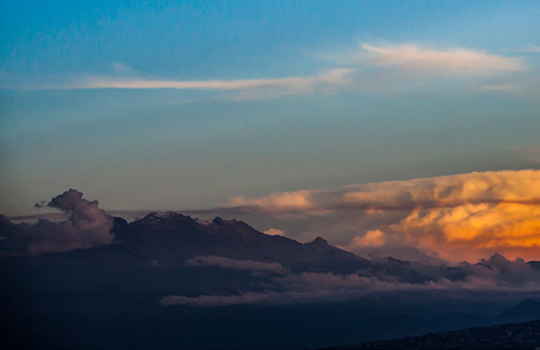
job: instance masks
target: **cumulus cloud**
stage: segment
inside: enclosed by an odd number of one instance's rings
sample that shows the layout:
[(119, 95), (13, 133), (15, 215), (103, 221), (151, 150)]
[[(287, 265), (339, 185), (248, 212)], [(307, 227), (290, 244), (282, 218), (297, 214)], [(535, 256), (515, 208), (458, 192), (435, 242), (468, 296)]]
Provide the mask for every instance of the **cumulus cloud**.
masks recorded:
[(540, 180), (540, 171), (535, 170), (479, 172), (430, 178), (350, 185), (333, 190), (306, 190), (275, 193), (259, 198), (233, 197), (222, 207), (265, 213), (282, 213), (299, 212), (317, 214), (327, 214), (340, 209), (357, 209), (374, 213), (382, 211), (405, 210), (448, 207), (453, 207), (470, 203), (510, 203), (536, 205), (540, 204), (540, 187), (537, 186)]
[(284, 236), (285, 234), (286, 233), (282, 230), (271, 228), (268, 230), (262, 232), (268, 235), (277, 236)]
[[(540, 255), (540, 170), (523, 170), (474, 173), (411, 180), (352, 185), (332, 190), (306, 190), (293, 192), (275, 193), (259, 198), (234, 197), (223, 207), (246, 214), (269, 215), (278, 218), (293, 214), (306, 217), (306, 221), (316, 219), (323, 231), (314, 227), (302, 235), (307, 239), (321, 235), (327, 237), (330, 241), (354, 252), (359, 252), (366, 247), (403, 246), (415, 248), (427, 254), (437, 252), (445, 259), (456, 261), (464, 259), (471, 261), (499, 252), (511, 258), (520, 257), (531, 260)], [(297, 237), (293, 230), (286, 229), (290, 237)]]
[(110, 233), (113, 226), (113, 219), (102, 210), (98, 208), (98, 202), (83, 200), (83, 194), (75, 189), (71, 189), (52, 199), (47, 205), (62, 211), (70, 217), (67, 221), (55, 222), (43, 219), (32, 225), (23, 223), (19, 224), (13, 224), (3, 217), (0, 223), (0, 231), (3, 238), (1, 251), (4, 256), (25, 254), (34, 255), (46, 253), (71, 251), (75, 249), (88, 248), (109, 244), (113, 241), (114, 235)]
[(529, 259), (537, 258), (540, 251), (540, 206), (517, 203), (501, 203), (495, 204), (484, 203), (480, 204), (467, 204), (452, 208), (431, 209), (425, 212), (418, 210), (413, 211), (409, 216), (397, 224), (390, 226), (394, 232), (402, 232), (410, 241), (414, 242), (420, 247), (426, 247), (438, 251), (444, 258), (471, 260), (483, 253), (499, 252), (511, 257), (525, 257)]
[(288, 272), (288, 270), (278, 263), (266, 263), (249, 260), (237, 260), (216, 256), (205, 256), (203, 257), (198, 257), (187, 260), (186, 264), (190, 266), (215, 266), (227, 269), (232, 269), (248, 271), (265, 272), (271, 272), (280, 274)]
[[(165, 306), (180, 305), (203, 306), (216, 306), (260, 304), (277, 304), (338, 301), (356, 299), (375, 292), (404, 291), (477, 291), (536, 292), (540, 291), (540, 270), (535, 269), (521, 259), (510, 261), (497, 254), (488, 259), (483, 259), (477, 264), (464, 263), (450, 268), (444, 265), (436, 265), (416, 263), (408, 264), (407, 268), (427, 275), (428, 280), (424, 282), (401, 281), (399, 277), (374, 271), (361, 271), (357, 273), (342, 275), (343, 274), (307, 272), (272, 278), (271, 282), (265, 284), (266, 290), (262, 292), (246, 292), (235, 295), (203, 295), (192, 297), (172, 295), (163, 297), (159, 302)], [(386, 264), (393, 264), (387, 260)]]
[(233, 197), (229, 199), (225, 207), (231, 207), (238, 208), (240, 211), (243, 207), (247, 211), (256, 211), (278, 213), (284, 212), (288, 214), (296, 212), (308, 212), (312, 213), (325, 212), (326, 210), (320, 206), (317, 205), (312, 197), (318, 193), (317, 191), (311, 191), (305, 190), (301, 191), (274, 193), (262, 198), (256, 198), (248, 199), (244, 196)]
[(353, 238), (347, 247), (347, 250), (354, 250), (358, 248), (370, 247), (379, 247), (385, 244), (385, 239), (386, 235), (381, 230), (377, 229), (378, 230), (373, 230), (367, 231), (365, 235), (361, 236), (357, 236)]

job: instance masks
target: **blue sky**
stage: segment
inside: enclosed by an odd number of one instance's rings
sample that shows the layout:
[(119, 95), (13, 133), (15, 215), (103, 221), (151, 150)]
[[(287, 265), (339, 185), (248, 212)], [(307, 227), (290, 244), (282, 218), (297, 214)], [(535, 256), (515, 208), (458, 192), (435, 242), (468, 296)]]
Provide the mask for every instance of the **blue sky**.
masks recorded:
[(539, 1), (182, 1), (178, 2), (86, 1), (1, 1), (0, 16), (0, 213), (15, 215), (34, 213), (33, 203), (51, 198), (72, 187), (99, 201), (104, 209), (182, 209), (214, 207), (235, 196), (260, 197), (274, 192), (334, 188), (351, 184), (430, 177), (479, 171), (540, 168), (540, 20)]

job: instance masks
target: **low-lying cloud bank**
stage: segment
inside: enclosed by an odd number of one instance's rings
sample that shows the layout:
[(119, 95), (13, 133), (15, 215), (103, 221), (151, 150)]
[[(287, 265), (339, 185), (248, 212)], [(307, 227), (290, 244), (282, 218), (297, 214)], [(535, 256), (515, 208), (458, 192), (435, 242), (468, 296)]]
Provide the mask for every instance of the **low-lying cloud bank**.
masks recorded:
[(4, 216), (0, 216), (0, 255), (5, 256), (28, 255), (38, 255), (44, 253), (64, 252), (76, 249), (84, 249), (109, 244), (113, 241), (114, 235), (110, 233), (114, 223), (113, 219), (102, 210), (98, 208), (98, 201), (91, 202), (82, 198), (84, 194), (74, 189), (71, 189), (52, 199), (47, 206), (63, 211), (70, 218), (66, 221), (54, 222), (41, 218), (36, 224), (31, 225), (23, 223), (19, 224), (11, 224)]
[(306, 272), (274, 277), (268, 282), (260, 282), (261, 286), (267, 289), (263, 292), (253, 292), (249, 291), (235, 295), (202, 295), (195, 297), (172, 295), (161, 298), (160, 303), (165, 306), (179, 305), (202, 306), (208, 307), (215, 306), (265, 304), (281, 304), (354, 300), (376, 292), (407, 291), (427, 292), (432, 291), (478, 291), (501, 292), (540, 292), (540, 267), (534, 267), (522, 260), (509, 261), (502, 256), (497, 254), (487, 260), (483, 259), (475, 265), (464, 263), (457, 266), (435, 265), (417, 263), (405, 264), (406, 269), (420, 273), (428, 277), (427, 281), (414, 283), (409, 281), (404, 281), (403, 277), (382, 272), (388, 269), (392, 261), (380, 262), (379, 271), (358, 271), (358, 273), (344, 275), (329, 273)]
[[(399, 247), (413, 248), (428, 253), (437, 252), (440, 257), (454, 261), (464, 260), (475, 261), (498, 252), (510, 258), (521, 257), (531, 261), (540, 255), (540, 170), (523, 170), (474, 173), (411, 180), (352, 185), (332, 190), (310, 190), (276, 193), (260, 198), (234, 197), (222, 208), (247, 215), (261, 215), (274, 218), (282, 224), (272, 223), (273, 227), (283, 230), (289, 237), (308, 240), (318, 236), (327, 237), (331, 243), (340, 245), (345, 249), (364, 255), (375, 250), (393, 252)], [(309, 227), (302, 232), (287, 228), (287, 223), (293, 217), (298, 221), (316, 221), (318, 227)]]
[(278, 263), (266, 263), (249, 260), (237, 260), (216, 256), (206, 256), (202, 257), (197, 257), (186, 261), (186, 264), (190, 266), (214, 266), (228, 269), (232, 269), (245, 271), (264, 272), (271, 272), (279, 274), (283, 274), (288, 272), (288, 270)]

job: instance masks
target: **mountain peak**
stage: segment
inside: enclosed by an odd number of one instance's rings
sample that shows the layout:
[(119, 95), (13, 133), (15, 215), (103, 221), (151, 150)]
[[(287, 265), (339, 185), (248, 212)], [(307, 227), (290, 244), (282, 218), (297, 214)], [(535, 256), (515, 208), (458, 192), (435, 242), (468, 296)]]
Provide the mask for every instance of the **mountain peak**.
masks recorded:
[(327, 241), (319, 236), (316, 239), (309, 243), (307, 244), (312, 245), (326, 246), (329, 245)]
[(184, 222), (193, 220), (189, 216), (185, 216), (179, 213), (169, 211), (165, 212), (151, 212), (141, 219), (131, 223), (137, 226), (159, 227), (166, 226), (174, 226)]
[(187, 217), (179, 213), (172, 211), (165, 211), (163, 212), (154, 212), (149, 214), (149, 215), (152, 214), (153, 217), (156, 218), (164, 220), (170, 219), (185, 218)]
[(241, 223), (243, 224), (243, 222), (234, 219), (228, 220), (226, 220), (220, 217), (216, 217), (211, 221), (217, 226), (221, 226), (226, 224), (235, 225)]
[(219, 217), (215, 217), (212, 221), (215, 225), (220, 226), (226, 222), (223, 218)]

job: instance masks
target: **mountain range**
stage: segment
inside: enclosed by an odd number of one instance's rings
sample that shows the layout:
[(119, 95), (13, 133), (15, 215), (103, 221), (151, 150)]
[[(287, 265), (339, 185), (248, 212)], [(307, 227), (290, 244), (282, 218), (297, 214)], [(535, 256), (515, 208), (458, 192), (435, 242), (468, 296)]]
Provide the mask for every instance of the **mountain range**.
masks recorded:
[[(221, 219), (201, 220), (173, 212), (153, 213), (130, 223), (121, 218), (111, 218), (111, 242), (84, 249), (8, 257), (0, 261), (0, 271), (3, 287), (0, 294), (2, 336), (13, 344), (13, 348), (90, 348), (236, 349), (301, 349), (353, 344), (363, 341), (507, 322), (540, 319), (537, 299), (540, 295), (534, 286), (540, 279), (539, 262), (509, 261), (498, 254), (474, 264), (463, 263), (456, 265), (403, 261), (391, 258), (368, 260), (333, 246), (320, 237), (308, 243), (301, 243), (283, 236), (271, 236), (258, 231), (241, 221)], [(0, 234), (5, 237), (16, 234), (19, 227), (4, 218), (0, 223)], [(510, 307), (527, 298), (515, 308)]]
[(309, 243), (303, 244), (291, 239), (281, 236), (271, 236), (258, 231), (241, 221), (233, 220), (225, 220), (219, 217), (208, 221), (199, 220), (175, 212), (151, 213), (143, 218), (128, 224), (125, 220), (115, 217), (115, 225), (113, 229), (118, 243), (122, 245), (125, 252), (135, 258), (140, 262), (177, 265), (183, 263), (186, 259), (201, 256), (218, 256), (238, 260), (247, 260), (268, 263), (278, 263), (296, 270), (309, 271), (331, 271), (337, 269), (348, 270), (352, 272), (369, 266), (369, 261), (350, 253), (329, 245), (327, 241), (320, 237)]

